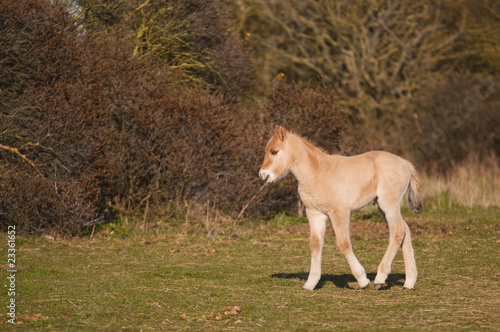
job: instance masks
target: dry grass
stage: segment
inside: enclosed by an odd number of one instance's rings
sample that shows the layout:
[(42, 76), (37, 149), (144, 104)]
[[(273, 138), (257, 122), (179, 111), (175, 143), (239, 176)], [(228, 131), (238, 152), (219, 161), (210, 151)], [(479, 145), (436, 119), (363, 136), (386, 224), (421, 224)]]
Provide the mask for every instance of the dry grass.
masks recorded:
[(480, 206), (484, 207), (500, 205), (500, 161), (498, 157), (492, 155), (481, 160), (476, 156), (471, 156), (463, 162), (455, 164), (450, 172), (445, 176), (441, 175), (423, 174), (421, 175), (422, 188), (426, 197), (433, 197), (435, 200), (427, 200), (437, 207), (450, 207), (454, 205), (462, 205), (467, 207)]
[[(336, 247), (332, 230), (329, 225), (324, 251), (322, 280), (314, 292), (302, 291), (301, 287), (307, 277), (309, 266), (308, 228), (305, 219), (294, 219), (280, 215), (271, 220), (240, 223), (225, 233), (206, 230), (203, 220), (175, 224), (158, 219), (143, 229), (114, 224), (95, 233), (92, 238), (74, 238), (70, 240), (57, 240), (47, 237), (18, 237), (16, 241), (18, 272), (16, 276), (18, 330), (33, 331), (91, 330), (174, 331), (263, 330), (268, 331), (343, 330), (354, 331), (404, 330), (457, 331), (498, 330), (500, 319), (498, 307), (500, 292), (498, 250), (500, 240), (499, 208), (457, 208), (446, 210), (428, 210), (418, 216), (402, 209), (412, 231), (420, 278), (414, 292), (403, 292), (404, 268), (401, 252), (397, 255), (386, 288), (377, 292), (373, 287), (360, 291), (347, 263)], [(377, 215), (365, 210), (352, 217), (352, 239), (356, 254), (372, 281), (387, 244), (386, 227)], [(0, 316), (0, 330), (11, 328), (4, 311)], [(1, 246), (0, 255), (7, 257), (6, 246)], [(0, 242), (7, 243), (7, 236), (1, 233)]]

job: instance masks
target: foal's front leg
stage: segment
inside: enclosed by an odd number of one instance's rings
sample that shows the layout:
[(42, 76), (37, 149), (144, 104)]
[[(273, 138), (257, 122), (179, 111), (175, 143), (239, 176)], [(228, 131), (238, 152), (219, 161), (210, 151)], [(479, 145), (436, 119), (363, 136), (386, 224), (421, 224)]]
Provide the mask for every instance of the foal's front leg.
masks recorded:
[(304, 284), (303, 289), (309, 290), (313, 290), (315, 288), (321, 277), (321, 259), (325, 233), (326, 227), (326, 223), (328, 216), (316, 210), (307, 208), (306, 214), (309, 221), (310, 229), (310, 238), (311, 260), (311, 266), (310, 271), (307, 282)]
[(341, 252), (347, 260), (353, 274), (357, 281), (359, 285), (362, 289), (367, 287), (370, 281), (367, 277), (364, 269), (357, 259), (353, 252), (349, 234), (349, 223), (350, 211), (338, 209), (331, 213), (330, 217), (332, 222), (335, 234), (337, 246)]

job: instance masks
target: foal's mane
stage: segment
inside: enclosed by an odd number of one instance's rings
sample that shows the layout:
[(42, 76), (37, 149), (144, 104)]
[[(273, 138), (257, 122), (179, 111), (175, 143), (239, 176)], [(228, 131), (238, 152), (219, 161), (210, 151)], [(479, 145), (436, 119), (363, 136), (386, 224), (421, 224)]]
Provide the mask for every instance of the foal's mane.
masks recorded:
[(289, 131), (287, 132), (295, 136), (301, 140), (307, 146), (313, 150), (315, 150), (321, 153), (329, 155), (329, 154), (327, 151), (320, 147), (315, 144), (309, 140), (296, 133), (292, 131)]

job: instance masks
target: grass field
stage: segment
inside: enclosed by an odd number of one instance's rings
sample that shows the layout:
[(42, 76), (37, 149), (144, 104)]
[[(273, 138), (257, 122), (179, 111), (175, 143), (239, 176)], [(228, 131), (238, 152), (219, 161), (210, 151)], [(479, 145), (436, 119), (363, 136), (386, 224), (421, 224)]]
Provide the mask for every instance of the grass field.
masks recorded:
[[(355, 253), (369, 274), (372, 283), (367, 290), (359, 290), (346, 262), (336, 248), (332, 230), (329, 224), (323, 258), (323, 277), (315, 291), (302, 291), (309, 268), (308, 226), (306, 220), (279, 216), (271, 220), (231, 225), (217, 225), (207, 230), (205, 225), (157, 221), (147, 225), (147, 230), (132, 225), (110, 225), (88, 237), (65, 240), (55, 240), (49, 237), (16, 237), (16, 305), (17, 331), (116, 330), (144, 331), (157, 330), (263, 330), (268, 331), (333, 330), (500, 330), (500, 207), (425, 211), (420, 217), (405, 211), (404, 215), (411, 228), (419, 273), (416, 291), (403, 291), (404, 269), (401, 250), (396, 257), (386, 287), (379, 291), (373, 290), (373, 278), (387, 245), (388, 233), (379, 216), (369, 209), (352, 215), (351, 234)], [(11, 330), (6, 314), (9, 298), (5, 289), (1, 297), (0, 330)], [(7, 262), (7, 235), (2, 232), (2, 261)], [(7, 265), (2, 265), (3, 280), (6, 276)]]

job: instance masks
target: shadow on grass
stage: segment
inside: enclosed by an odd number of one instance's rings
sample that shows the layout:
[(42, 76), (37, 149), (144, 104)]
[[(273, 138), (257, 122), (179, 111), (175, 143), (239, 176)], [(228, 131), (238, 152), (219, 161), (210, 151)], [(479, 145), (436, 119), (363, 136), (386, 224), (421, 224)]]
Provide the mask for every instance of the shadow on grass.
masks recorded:
[[(335, 275), (327, 274), (322, 274), (321, 278), (317, 285), (314, 289), (319, 289), (323, 287), (326, 283), (331, 282), (338, 288), (343, 288), (354, 289), (348, 285), (349, 283), (356, 282), (356, 279), (350, 274)], [(403, 286), (405, 277), (405, 274), (390, 274), (387, 279), (385, 285), (379, 290), (387, 290), (393, 287), (398, 286)], [(306, 281), (308, 277), (308, 273), (303, 272), (301, 273), (279, 273), (271, 275), (271, 278), (292, 279), (298, 279)], [(370, 273), (366, 275), (372, 282), (372, 286), (376, 275), (375, 273)]]

